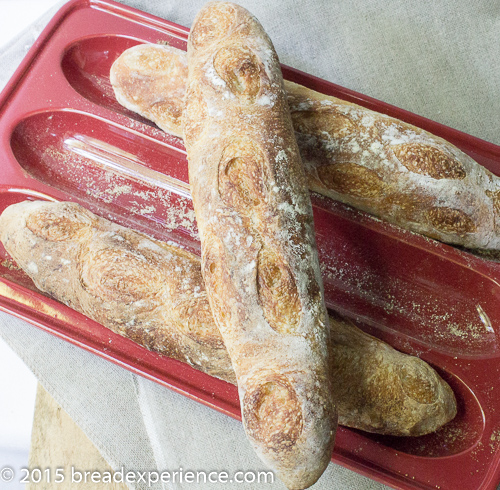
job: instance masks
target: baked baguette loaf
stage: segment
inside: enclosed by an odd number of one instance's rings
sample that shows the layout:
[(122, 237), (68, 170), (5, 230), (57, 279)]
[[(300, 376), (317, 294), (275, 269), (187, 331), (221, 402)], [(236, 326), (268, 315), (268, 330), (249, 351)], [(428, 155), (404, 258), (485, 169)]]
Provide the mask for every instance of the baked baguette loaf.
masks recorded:
[[(324, 95), (291, 82), (285, 81), (288, 102), (298, 143), (308, 179), (309, 188), (321, 194), (346, 203), (404, 228), (447, 243), (474, 249), (500, 250), (500, 179), (450, 143), (423, 130), (398, 120), (337, 98)], [(181, 136), (181, 119), (172, 117), (172, 108), (165, 111), (156, 105), (160, 97), (157, 87), (166, 71), (175, 71), (177, 76), (170, 83), (176, 89), (172, 99), (166, 91), (161, 93), (161, 98), (177, 102), (186, 84), (176, 67), (184, 62), (185, 53), (175, 48), (145, 44), (133, 47), (125, 51), (112, 66), (110, 76), (116, 96), (122, 105), (145, 116), (167, 132)], [(158, 71), (148, 69), (154, 59), (154, 66), (165, 67)]]
[(237, 379), (244, 429), (255, 451), (290, 489), (304, 489), (316, 482), (330, 461), (337, 424), (337, 411), (332, 397), (329, 375), (328, 322), (315, 238), (311, 203), (286, 101), (279, 61), (270, 40), (257, 20), (241, 6), (227, 2), (209, 2), (198, 12), (188, 39), (188, 80), (182, 122), (188, 161), (190, 188), (201, 241), (203, 275), (212, 312), (229, 354)]
[[(187, 363), (199, 370), (235, 384), (236, 378), (219, 332), (212, 318), (201, 273), (200, 259), (178, 247), (158, 241), (94, 215), (78, 204), (65, 202), (25, 201), (8, 207), (0, 217), (0, 239), (19, 267), (30, 277), (39, 290), (95, 320), (116, 333), (126, 337), (151, 350)], [(332, 389), (336, 395), (340, 424), (374, 433), (399, 436), (420, 436), (434, 431), (452, 419), (456, 413), (455, 397), (448, 384), (426, 363), (418, 358), (401, 353), (379, 340), (363, 332), (346, 320), (330, 316)]]
[(190, 184), (202, 249), (202, 271), (212, 312), (229, 354), (236, 375), (245, 432), (258, 455), (290, 489), (305, 489), (316, 482), (330, 461), (337, 424), (337, 412), (331, 393), (328, 364), (329, 360), (327, 317), (314, 233), (311, 204), (287, 106), (279, 63), (271, 42), (256, 19), (239, 5), (223, 2), (211, 2), (199, 11), (188, 40), (188, 83), (183, 114), (183, 133), (188, 155)]

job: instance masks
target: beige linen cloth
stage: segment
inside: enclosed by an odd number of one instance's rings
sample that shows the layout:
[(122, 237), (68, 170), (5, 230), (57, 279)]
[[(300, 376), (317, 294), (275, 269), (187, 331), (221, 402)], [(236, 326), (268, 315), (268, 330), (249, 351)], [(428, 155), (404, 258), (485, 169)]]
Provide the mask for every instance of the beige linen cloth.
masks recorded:
[[(498, 0), (406, 0), (312, 0), (305, 2), (294, 0), (240, 0), (241, 4), (257, 16), (272, 39), (282, 62), (312, 74), (419, 114), (500, 145), (500, 10)], [(44, 386), (83, 430), (114, 469), (126, 468), (134, 471), (191, 470), (224, 470), (231, 474), (236, 471), (266, 470), (247, 443), (240, 423), (48, 334), (5, 313), (0, 313), (0, 335), (24, 361)], [(189, 27), (203, 0), (124, 0), (126, 4)], [(0, 52), (0, 87), (4, 86), (29, 48), (57, 9), (53, 9)], [(331, 464), (314, 489), (379, 489), (382, 485), (339, 466)], [(186, 489), (223, 488), (285, 488), (280, 482), (270, 485), (242, 484), (153, 484), (150, 488)], [(140, 483), (130, 488), (147, 488), (148, 484)]]

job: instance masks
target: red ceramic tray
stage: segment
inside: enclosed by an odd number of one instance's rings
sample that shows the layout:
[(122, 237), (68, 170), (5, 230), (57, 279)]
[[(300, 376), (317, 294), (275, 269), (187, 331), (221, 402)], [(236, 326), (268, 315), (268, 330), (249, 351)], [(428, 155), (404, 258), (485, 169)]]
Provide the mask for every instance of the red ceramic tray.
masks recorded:
[[(500, 317), (500, 265), (387, 224), (344, 205), (313, 194), (314, 214), (328, 306), (356, 320), (359, 326), (401, 350), (421, 357), (434, 366), (449, 382), (457, 395), (459, 412), (455, 420), (433, 435), (417, 438), (382, 437), (340, 427), (332, 460), (396, 488), (493, 489), (500, 482), (500, 342), (498, 328)], [(12, 203), (28, 199), (73, 200), (101, 215), (161, 239), (174, 241), (197, 253), (199, 246), (187, 180), (187, 164), (182, 141), (157, 129), (154, 125), (121, 107), (114, 98), (108, 76), (111, 63), (127, 48), (139, 43), (164, 41), (185, 50), (188, 29), (110, 1), (74, 0), (65, 5), (43, 31), (0, 97), (0, 211)], [(149, 351), (117, 335), (80, 314), (38, 293), (26, 275), (10, 267), (7, 254), (0, 248), (0, 308), (69, 341), (229, 415), (240, 419), (237, 391), (233, 386)], [(500, 174), (500, 147), (287, 67), (283, 67), (285, 77), (321, 92), (352, 101), (419, 126), (453, 143), (496, 174)]]

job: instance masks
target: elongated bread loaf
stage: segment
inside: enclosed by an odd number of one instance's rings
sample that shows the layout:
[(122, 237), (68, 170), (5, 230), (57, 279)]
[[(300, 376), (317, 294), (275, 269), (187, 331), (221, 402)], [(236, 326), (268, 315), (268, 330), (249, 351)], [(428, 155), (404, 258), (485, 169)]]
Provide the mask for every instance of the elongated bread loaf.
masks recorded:
[(163, 45), (139, 45), (126, 50), (112, 66), (110, 74), (110, 80), (114, 89), (117, 101), (125, 107), (158, 124), (164, 131), (172, 133), (178, 136), (182, 136), (182, 111), (188, 72), (187, 65), (187, 59), (184, 52), (172, 47)]
[(279, 62), (271, 42), (256, 19), (242, 7), (228, 2), (209, 2), (196, 16), (188, 41), (188, 79), (183, 116), (183, 133), (188, 156), (190, 186), (202, 247), (202, 271), (212, 312), (229, 354), (236, 375), (245, 432), (258, 455), (290, 489), (308, 488), (319, 478), (330, 461), (336, 431), (337, 415), (331, 392), (329, 375), (328, 322), (315, 238), (311, 203), (287, 105)]
[[(475, 249), (500, 250), (500, 179), (450, 143), (414, 126), (345, 101), (316, 92), (291, 82), (284, 81), (295, 132), (311, 190), (351, 205), (409, 230), (452, 244)], [(187, 82), (179, 68), (185, 61), (185, 52), (167, 46), (139, 45), (125, 51), (113, 64), (110, 76), (117, 98), (122, 105), (145, 116), (167, 132), (181, 136), (180, 105), (174, 116), (171, 106), (163, 111), (157, 100), (169, 100), (171, 104), (177, 104)], [(165, 84), (164, 76), (168, 77), (172, 97), (164, 90), (159, 94), (158, 84)], [(163, 68), (157, 71), (148, 69), (152, 64)]]
[[(29, 275), (39, 290), (97, 321), (103, 325), (153, 351), (181, 360), (202, 371), (235, 384), (236, 378), (219, 332), (212, 318), (201, 273), (200, 259), (178, 247), (158, 241), (94, 215), (77, 204), (39, 201), (27, 201), (7, 207), (0, 217), (0, 239), (19, 267)], [(330, 317), (332, 345), (331, 363), (333, 390), (337, 397), (340, 424), (375, 433), (400, 436), (419, 436), (436, 430), (456, 415), (456, 403), (452, 390), (429, 365), (418, 358), (401, 353), (379, 340), (363, 332), (346, 320)]]

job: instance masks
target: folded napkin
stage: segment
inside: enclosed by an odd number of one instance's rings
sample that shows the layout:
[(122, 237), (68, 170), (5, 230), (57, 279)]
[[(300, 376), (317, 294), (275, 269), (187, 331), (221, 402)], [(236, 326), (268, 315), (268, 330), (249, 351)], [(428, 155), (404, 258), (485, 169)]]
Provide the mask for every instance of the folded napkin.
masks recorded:
[[(238, 2), (255, 14), (269, 34), (283, 63), (454, 127), (495, 143), (500, 144), (500, 67), (494, 60), (500, 59), (500, 18), (495, 1), (445, 0), (441, 1), (417, 0), (413, 2), (362, 0), (312, 0), (307, 2), (254, 0)], [(267, 471), (247, 443), (241, 423), (145, 379), (4, 313), (0, 313), (0, 335), (24, 361), (48, 391), (90, 438), (113, 469), (139, 472), (184, 471), (224, 471), (228, 473)], [(4, 86), (27, 51), (57, 9), (53, 9), (0, 51), (0, 87)], [(120, 2), (189, 27), (195, 15), (204, 2), (200, 0), (128, 0)], [(331, 464), (314, 489), (378, 489), (384, 486), (335, 464)], [(273, 484), (200, 484), (180, 482), (178, 477), (175, 483), (143, 482), (128, 485), (132, 488), (176, 489), (237, 488), (285, 488), (278, 480)]]

